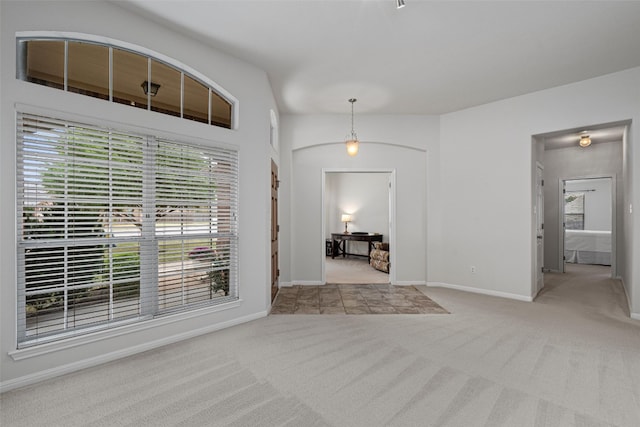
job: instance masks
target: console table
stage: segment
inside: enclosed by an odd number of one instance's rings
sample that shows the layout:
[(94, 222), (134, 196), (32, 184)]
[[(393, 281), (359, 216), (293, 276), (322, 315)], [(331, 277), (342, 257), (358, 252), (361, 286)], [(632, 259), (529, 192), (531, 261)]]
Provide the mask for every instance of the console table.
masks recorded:
[(383, 234), (355, 233), (331, 233), (332, 249), (332, 260), (336, 256), (342, 254), (343, 258), (347, 255), (369, 257), (369, 254), (366, 255), (347, 253), (346, 242), (349, 241), (359, 241), (368, 242), (368, 254), (374, 247), (374, 242), (383, 242)]

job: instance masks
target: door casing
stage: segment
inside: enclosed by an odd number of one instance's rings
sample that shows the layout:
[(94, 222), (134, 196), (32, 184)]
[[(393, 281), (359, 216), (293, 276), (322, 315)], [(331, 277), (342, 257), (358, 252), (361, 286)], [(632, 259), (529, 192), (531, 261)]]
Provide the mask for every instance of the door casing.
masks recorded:
[(325, 197), (327, 173), (389, 173), (389, 232), (390, 260), (391, 268), (389, 274), (389, 283), (393, 285), (397, 284), (395, 267), (396, 263), (396, 231), (395, 222), (396, 214), (396, 169), (328, 169), (322, 168), (322, 218), (321, 235), (319, 248), (322, 261), (322, 284), (326, 284), (325, 240), (326, 232)]
[(565, 258), (564, 254), (565, 242), (565, 232), (564, 219), (565, 213), (564, 204), (564, 190), (567, 181), (595, 179), (610, 179), (611, 185), (611, 199), (610, 197), (612, 218), (611, 231), (611, 278), (617, 278), (616, 247), (616, 238), (617, 234), (616, 227), (616, 175), (611, 175), (603, 175), (583, 176), (559, 179), (559, 207), (558, 211), (560, 216), (559, 219), (559, 262), (560, 272), (565, 273)]
[(279, 185), (278, 176), (278, 167), (272, 159), (271, 164), (271, 303), (275, 300), (279, 287), (278, 281), (279, 277), (279, 246), (278, 236), (279, 232), (278, 215), (278, 189)]
[(544, 169), (543, 165), (537, 162), (536, 171), (536, 205), (535, 207), (536, 219), (536, 285), (534, 291), (534, 296), (540, 292), (544, 286), (544, 184), (543, 173)]

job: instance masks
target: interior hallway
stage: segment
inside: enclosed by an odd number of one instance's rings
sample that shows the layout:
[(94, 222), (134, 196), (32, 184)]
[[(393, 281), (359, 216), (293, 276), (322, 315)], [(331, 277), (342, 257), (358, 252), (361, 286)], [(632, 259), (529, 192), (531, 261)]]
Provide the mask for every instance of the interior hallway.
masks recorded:
[(417, 287), (452, 314), (430, 315), (275, 315), (3, 394), (0, 424), (4, 426), (64, 425), (68, 426), (149, 425), (272, 426), (289, 425), (322, 426), (605, 426), (637, 427), (640, 423), (640, 321), (629, 319), (620, 284), (597, 272), (599, 267), (572, 266), (565, 275), (548, 274), (546, 289), (533, 304), (441, 288)]
[(611, 266), (566, 263), (565, 269), (566, 273), (545, 273), (545, 286), (536, 299), (538, 303), (561, 306), (570, 309), (575, 309), (583, 311), (591, 309), (599, 312), (625, 316), (629, 317), (629, 312), (625, 292), (618, 280), (611, 279)]

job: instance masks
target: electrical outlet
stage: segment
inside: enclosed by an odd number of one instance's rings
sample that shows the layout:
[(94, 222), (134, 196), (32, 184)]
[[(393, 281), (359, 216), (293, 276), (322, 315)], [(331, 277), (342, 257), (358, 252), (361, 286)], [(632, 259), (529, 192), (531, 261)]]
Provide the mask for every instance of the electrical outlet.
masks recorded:
[(476, 272), (476, 266), (470, 266), (470, 272), (473, 274), (477, 273)]

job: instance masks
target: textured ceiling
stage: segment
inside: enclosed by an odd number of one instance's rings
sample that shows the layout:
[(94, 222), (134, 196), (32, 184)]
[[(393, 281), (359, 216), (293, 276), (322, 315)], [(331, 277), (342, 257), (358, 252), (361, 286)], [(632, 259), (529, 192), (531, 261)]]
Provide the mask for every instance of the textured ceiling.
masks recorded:
[(397, 10), (394, 0), (199, 0), (122, 0), (115, 3), (178, 31), (191, 35), (212, 46), (254, 64), (267, 72), (280, 110), (284, 113), (346, 113), (350, 112), (349, 98), (357, 97), (356, 113), (401, 114), (440, 114), (640, 66), (640, 2), (590, 1), (446, 1), (406, 0), (406, 8)]

